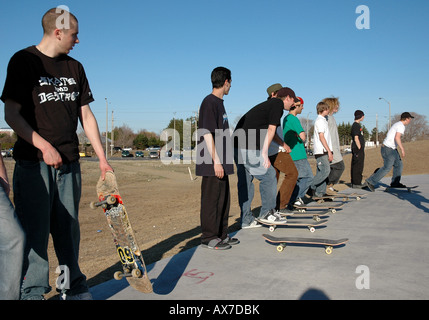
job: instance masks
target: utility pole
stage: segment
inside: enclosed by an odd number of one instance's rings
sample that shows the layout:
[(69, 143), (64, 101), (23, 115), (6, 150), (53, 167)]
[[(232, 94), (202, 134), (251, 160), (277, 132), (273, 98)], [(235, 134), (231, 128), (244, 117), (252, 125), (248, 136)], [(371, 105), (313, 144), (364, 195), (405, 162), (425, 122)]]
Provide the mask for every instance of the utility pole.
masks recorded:
[(389, 119), (388, 126), (388, 130), (390, 130), (391, 126), (391, 105), (390, 101), (389, 101), (384, 98), (380, 97), (379, 100), (383, 100), (388, 103), (389, 107)]
[(198, 130), (198, 125), (199, 115), (199, 111), (196, 111), (195, 114), (195, 134), (194, 132), (195, 136), (195, 153), (197, 149), (197, 148), (198, 140), (197, 142), (198, 136), (197, 132)]
[(105, 98), (106, 102), (106, 127), (105, 140), (106, 138), (105, 143), (105, 150), (106, 160), (108, 157), (108, 135), (107, 137), (108, 133), (108, 102), (107, 98)]
[(175, 132), (176, 134), (175, 123), (175, 118), (176, 112), (173, 112), (174, 116), (173, 117), (173, 127), (174, 131), (173, 136), (173, 151), (177, 150), (175, 149), (176, 145), (176, 138), (175, 140), (176, 135)]
[(378, 149), (378, 142), (379, 144), (378, 139), (378, 114), (376, 114), (376, 146)]
[(112, 119), (111, 128), (111, 156), (113, 156), (114, 140), (114, 131), (113, 133), (114, 127), (114, 112), (112, 109), (112, 117), (111, 121)]

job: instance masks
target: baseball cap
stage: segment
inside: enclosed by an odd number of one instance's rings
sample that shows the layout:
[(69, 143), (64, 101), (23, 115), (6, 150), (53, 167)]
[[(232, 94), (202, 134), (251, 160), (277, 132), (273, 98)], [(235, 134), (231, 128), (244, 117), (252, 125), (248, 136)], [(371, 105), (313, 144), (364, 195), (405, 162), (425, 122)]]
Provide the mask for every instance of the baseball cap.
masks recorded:
[(279, 90), (278, 89), (277, 96), (278, 98), (283, 97), (289, 96), (290, 97), (294, 99), (296, 99), (296, 97), (295, 93), (291, 88), (287, 87), (284, 87)]
[(304, 106), (304, 102), (302, 98), (300, 97), (296, 97), (295, 102), (300, 102), (302, 106), (303, 104)]
[(408, 112), (405, 112), (401, 114), (401, 119), (415, 118)]
[(272, 93), (277, 91), (281, 89), (282, 87), (282, 85), (278, 83), (277, 83), (275, 84), (274, 84), (267, 88), (267, 92), (270, 97)]

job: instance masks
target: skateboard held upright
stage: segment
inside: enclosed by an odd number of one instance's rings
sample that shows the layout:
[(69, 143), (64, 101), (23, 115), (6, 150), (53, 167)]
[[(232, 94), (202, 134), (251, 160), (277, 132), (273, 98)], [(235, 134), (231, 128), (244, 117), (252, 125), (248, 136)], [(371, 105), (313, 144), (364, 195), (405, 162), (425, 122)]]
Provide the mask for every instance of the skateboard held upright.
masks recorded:
[(150, 293), (153, 291), (151, 282), (148, 277), (145, 264), (134, 233), (130, 223), (126, 209), (122, 199), (119, 193), (115, 175), (112, 171), (107, 171), (104, 181), (100, 178), (97, 184), (96, 189), (99, 201), (90, 203), (92, 208), (102, 207), (104, 211), (110, 230), (112, 234), (114, 243), (122, 265), (122, 271), (115, 272), (114, 277), (117, 281), (125, 277), (132, 287), (144, 293)]

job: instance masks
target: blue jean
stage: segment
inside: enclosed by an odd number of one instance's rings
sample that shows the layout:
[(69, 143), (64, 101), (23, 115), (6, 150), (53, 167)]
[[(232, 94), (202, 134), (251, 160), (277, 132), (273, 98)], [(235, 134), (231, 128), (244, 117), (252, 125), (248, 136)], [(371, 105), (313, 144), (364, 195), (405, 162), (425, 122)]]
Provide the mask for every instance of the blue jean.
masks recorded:
[(292, 203), (298, 198), (303, 198), (308, 190), (312, 183), (314, 178), (313, 174), (312, 169), (307, 159), (302, 159), (294, 161), (296, 167), (298, 171), (298, 177), (296, 185), (293, 193), (291, 199), (290, 203)]
[(250, 225), (254, 220), (251, 210), (251, 205), (254, 195), (254, 188), (253, 179), (255, 178), (260, 181), (261, 208), (259, 217), (263, 216), (270, 210), (275, 208), (276, 204), (277, 182), (275, 169), (271, 166), (267, 169), (263, 167), (263, 159), (259, 150), (234, 149), (234, 159), (237, 166), (237, 170), (238, 184), (237, 183), (239, 204), (241, 211), (241, 226), (244, 227)]
[(81, 174), (79, 162), (65, 164), (58, 169), (48, 166), (43, 162), (17, 160), (14, 173), (14, 195), (16, 211), (27, 237), (24, 259), (22, 294), (21, 299), (40, 297), (50, 291), (49, 280), (49, 265), (47, 251), (49, 237), (51, 233), (55, 251), (61, 268), (68, 268), (67, 276), (64, 280), (62, 292), (71, 295), (87, 292), (86, 278), (81, 272), (78, 265), (80, 234), (78, 215), (79, 203), (81, 195)]
[(20, 296), (20, 290), (25, 240), (25, 236), (13, 206), (9, 198), (3, 188), (0, 185), (0, 300), (18, 300)]
[(400, 182), (403, 166), (403, 164), (397, 149), (393, 149), (382, 145), (381, 150), (381, 155), (383, 159), (384, 163), (383, 167), (382, 167), (376, 172), (369, 177), (366, 181), (372, 185), (376, 185), (393, 167), (393, 173), (391, 183), (395, 184)]
[(328, 155), (319, 155), (321, 156), (316, 156), (317, 167), (316, 174), (311, 185), (311, 187), (314, 191), (314, 196), (319, 197), (324, 196), (326, 192), (326, 188), (327, 184), (326, 182), (328, 177), (330, 173), (330, 164), (329, 160)]

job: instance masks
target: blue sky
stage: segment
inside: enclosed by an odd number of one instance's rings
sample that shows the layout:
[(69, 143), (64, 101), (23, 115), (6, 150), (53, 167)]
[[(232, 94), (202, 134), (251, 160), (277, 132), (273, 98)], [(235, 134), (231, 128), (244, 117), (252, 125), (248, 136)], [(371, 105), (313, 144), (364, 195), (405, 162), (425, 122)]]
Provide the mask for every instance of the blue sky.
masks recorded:
[[(302, 116), (316, 119), (316, 103), (325, 97), (334, 96), (340, 97), (341, 109), (336, 116), (337, 122), (352, 122), (354, 110), (361, 109), (367, 114), (364, 123), (369, 130), (375, 127), (377, 114), (381, 130), (388, 123), (388, 104), (380, 96), (391, 102), (392, 115), (405, 111), (416, 112), (429, 117), (429, 22), (427, 18), (429, 0), (278, 0), (184, 0), (144, 1), (140, 0), (100, 1), (0, 0), (0, 85), (3, 89), (9, 59), (18, 50), (39, 43), (42, 36), (41, 17), (50, 8), (65, 4), (79, 18), (80, 42), (69, 55), (83, 63), (96, 101), (92, 103), (91, 107), (99, 122), (101, 132), (105, 130), (107, 97), (109, 104), (109, 127), (111, 111), (114, 110), (115, 126), (126, 124), (136, 132), (141, 129), (160, 133), (173, 117), (186, 118), (195, 115), (203, 98), (211, 92), (210, 72), (217, 66), (224, 66), (232, 70), (232, 88), (229, 95), (225, 97), (225, 106), (231, 123), (254, 106), (266, 99), (266, 88), (277, 81), (291, 88), (306, 101)], [(369, 7), (370, 29), (358, 30), (356, 20), (361, 14), (355, 11), (360, 4)], [(0, 127), (6, 127), (3, 104), (0, 102)]]

